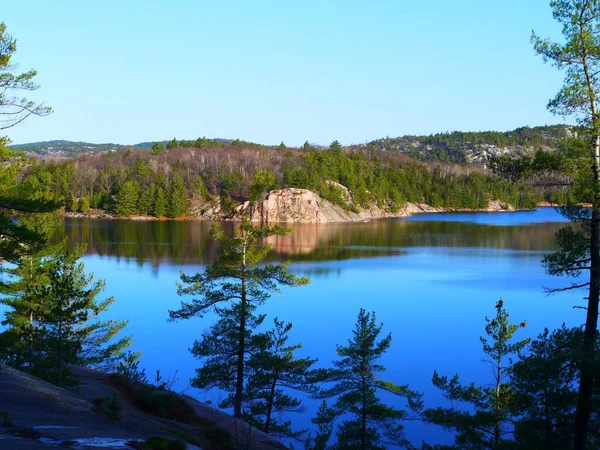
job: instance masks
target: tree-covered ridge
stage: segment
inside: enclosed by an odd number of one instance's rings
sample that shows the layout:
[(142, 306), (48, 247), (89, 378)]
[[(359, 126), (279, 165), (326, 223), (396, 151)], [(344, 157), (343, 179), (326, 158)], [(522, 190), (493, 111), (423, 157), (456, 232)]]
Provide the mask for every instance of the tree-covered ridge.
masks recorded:
[[(157, 148), (150, 152), (139, 149), (124, 149), (109, 153), (82, 156), (68, 161), (33, 161), (24, 174), (22, 183), (33, 198), (58, 201), (68, 210), (85, 212), (90, 208), (109, 210), (123, 217), (135, 214), (141, 214), (175, 218), (185, 216), (190, 210), (208, 202), (219, 203), (222, 211), (230, 211), (242, 201), (259, 199), (270, 190), (289, 187), (308, 189), (350, 211), (375, 205), (393, 213), (408, 202), (429, 204), (435, 207), (486, 208), (490, 199), (497, 199), (522, 208), (533, 207), (537, 199), (532, 190), (521, 184), (507, 182), (479, 171), (440, 166), (433, 169), (397, 153), (360, 149), (343, 149), (336, 142), (328, 149), (293, 150), (276, 148), (256, 147), (252, 144), (233, 142), (216, 146)], [(334, 183), (344, 185), (349, 191), (349, 195)]]
[[(572, 127), (564, 125), (548, 125), (550, 126), (521, 127), (511, 131), (490, 131), (468, 132), (456, 131), (432, 134), (428, 136), (409, 135), (393, 138), (387, 137), (368, 142), (364, 147), (386, 150), (395, 150), (420, 160), (438, 162), (484, 165), (488, 156), (508, 151), (517, 155), (529, 154), (538, 149), (555, 149), (560, 147), (561, 142), (574, 135)], [(237, 147), (268, 148), (287, 149), (283, 142), (278, 146), (250, 142), (239, 139), (229, 139), (200, 137), (196, 139), (180, 140), (176, 138), (157, 142), (149, 141), (129, 145), (112, 143), (103, 143), (99, 144), (64, 140), (56, 140), (12, 145), (11, 148), (31, 155), (74, 157), (89, 153), (110, 152), (125, 148), (138, 148), (148, 150), (159, 148), (165, 149), (180, 148), (226, 147), (232, 145)], [(311, 144), (307, 142), (298, 149), (306, 150), (327, 148), (316, 144)]]
[(13, 150), (32, 155), (49, 156), (74, 157), (81, 154), (87, 153), (108, 152), (125, 147), (120, 144), (107, 143), (97, 144), (85, 142), (78, 142), (63, 140), (52, 140), (48, 141), (12, 145), (8, 146)]
[(464, 132), (457, 131), (421, 136), (408, 135), (395, 138), (388, 137), (370, 142), (366, 146), (383, 150), (394, 150), (420, 160), (446, 162), (461, 164), (467, 164), (471, 163), (483, 166), (486, 164), (488, 156), (494, 155), (508, 151), (517, 155), (528, 154), (540, 149), (556, 149), (560, 147), (561, 143), (573, 135), (572, 127), (563, 125), (549, 125), (551, 126), (521, 127), (511, 131), (503, 132), (496, 131)]
[(205, 137), (201, 137), (193, 140), (178, 140), (175, 138), (168, 140), (156, 142), (143, 142), (131, 145), (111, 143), (94, 143), (78, 141), (60, 140), (54, 140), (21, 144), (16, 144), (8, 146), (13, 150), (24, 153), (28, 155), (43, 157), (47, 156), (54, 157), (66, 157), (73, 158), (84, 154), (113, 152), (120, 149), (127, 148), (136, 148), (150, 150), (157, 148), (169, 149), (177, 147), (195, 147), (199, 148), (209, 146), (217, 147), (221, 145), (244, 145), (257, 147), (268, 147), (261, 145), (248, 142), (237, 139), (210, 139)]

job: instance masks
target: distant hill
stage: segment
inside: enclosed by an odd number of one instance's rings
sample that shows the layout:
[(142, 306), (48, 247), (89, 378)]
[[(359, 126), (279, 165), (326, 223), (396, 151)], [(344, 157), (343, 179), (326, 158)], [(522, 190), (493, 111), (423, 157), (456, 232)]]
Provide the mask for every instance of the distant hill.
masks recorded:
[[(490, 131), (478, 132), (456, 132), (439, 133), (427, 136), (417, 136), (409, 135), (392, 138), (388, 137), (376, 140), (360, 146), (399, 152), (423, 161), (444, 162), (467, 165), (485, 166), (489, 155), (503, 153), (512, 153), (516, 155), (530, 154), (538, 149), (553, 150), (557, 148), (569, 137), (573, 135), (572, 127), (564, 125), (551, 125), (535, 127), (523, 127), (507, 132)], [(122, 148), (131, 147), (150, 149), (153, 142), (149, 141), (131, 145), (109, 143), (99, 144), (61, 140), (12, 145), (11, 148), (31, 155), (73, 157), (83, 154), (115, 151)], [(200, 138), (196, 140), (179, 141), (180, 146), (191, 147), (208, 145), (216, 143), (223, 144), (240, 143), (255, 146), (260, 145), (237, 140)], [(316, 149), (324, 147), (313, 145)], [(169, 141), (162, 141), (166, 146)]]
[[(130, 147), (139, 148), (149, 150), (154, 142), (154, 141), (143, 142), (131, 145), (108, 143), (97, 144), (85, 142), (79, 142), (64, 140), (53, 140), (49, 141), (10, 145), (10, 148), (30, 155), (68, 157), (75, 157), (82, 154), (108, 152)], [(214, 139), (210, 142), (216, 142), (224, 144), (228, 144), (234, 141), (230, 139)], [(182, 145), (189, 146), (193, 146), (194, 141), (180, 141)], [(166, 140), (162, 143), (166, 146), (168, 142)]]
[(564, 125), (550, 125), (552, 126), (523, 127), (507, 132), (488, 131), (480, 132), (456, 132), (440, 133), (427, 136), (413, 136), (409, 135), (393, 138), (387, 137), (370, 142), (365, 146), (377, 148), (381, 150), (396, 151), (420, 160), (461, 164), (472, 164), (485, 167), (488, 155), (511, 152), (516, 155), (529, 154), (539, 149), (553, 150), (559, 147), (564, 140), (573, 135), (572, 127)]
[(77, 142), (62, 140), (47, 141), (15, 145), (11, 145), (10, 148), (28, 154), (33, 154), (41, 156), (53, 156), (74, 157), (86, 153), (93, 153), (115, 151), (126, 146), (110, 143), (98, 144), (83, 142)]

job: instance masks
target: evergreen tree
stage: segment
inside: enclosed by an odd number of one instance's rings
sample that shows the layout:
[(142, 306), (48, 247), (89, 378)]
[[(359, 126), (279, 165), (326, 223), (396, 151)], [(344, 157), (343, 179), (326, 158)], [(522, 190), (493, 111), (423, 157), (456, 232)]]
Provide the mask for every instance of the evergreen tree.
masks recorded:
[(379, 339), (383, 324), (377, 325), (375, 315), (361, 308), (353, 335), (347, 346), (337, 346), (337, 353), (340, 358), (333, 363), (336, 372), (332, 379), (336, 384), (332, 387), (321, 391), (317, 397), (324, 398), (336, 397), (336, 400), (328, 414), (331, 419), (344, 415), (349, 415), (337, 429), (337, 440), (336, 449), (386, 449), (388, 445), (407, 445), (401, 422), (409, 418), (406, 410), (398, 409), (384, 404), (378, 396), (378, 391), (383, 391), (396, 396), (406, 398), (410, 409), (416, 411), (421, 408), (421, 395), (409, 389), (407, 385), (399, 385), (379, 379), (378, 374), (386, 370), (376, 361), (389, 349), (391, 342), (391, 334)]
[(158, 155), (164, 151), (164, 146), (163, 142), (154, 142), (151, 146), (151, 153), (155, 155)]
[[(564, 326), (551, 332), (547, 329), (530, 343), (527, 350), (512, 367), (511, 376), (511, 384), (517, 405), (519, 418), (516, 423), (515, 438), (518, 449), (539, 450), (566, 450), (574, 447), (574, 419), (577, 402), (577, 385), (580, 367), (579, 362), (583, 341), (583, 331), (579, 328), (568, 328)], [(594, 390), (590, 431), (588, 448), (600, 448), (600, 384)], [(600, 355), (596, 355), (595, 361), (600, 361)]]
[(187, 213), (188, 205), (187, 206), (188, 201), (187, 192), (183, 179), (179, 176), (175, 176), (170, 185), (167, 207), (167, 215), (171, 218), (181, 217)]
[(166, 212), (166, 199), (164, 191), (162, 187), (158, 186), (155, 192), (153, 210), (153, 215), (158, 218), (165, 216)]
[(323, 400), (320, 406), (316, 417), (311, 420), (313, 424), (317, 425), (317, 429), (314, 438), (310, 432), (305, 444), (305, 450), (327, 450), (329, 442), (333, 433), (333, 422), (335, 418), (335, 412), (329, 408), (325, 400)]
[(173, 140), (167, 142), (166, 149), (169, 150), (175, 148), (179, 146), (178, 140), (175, 138), (171, 139)]
[(49, 310), (45, 318), (45, 334), (44, 339), (46, 347), (45, 360), (35, 366), (35, 374), (50, 379), (60, 386), (68, 375), (67, 364), (77, 364), (96, 367), (114, 365), (118, 356), (130, 343), (130, 336), (113, 342), (109, 342), (126, 326), (126, 322), (116, 321), (97, 322), (97, 316), (106, 310), (115, 301), (112, 297), (102, 300), (95, 298), (105, 289), (103, 280), (93, 282), (93, 275), (85, 275), (84, 264), (77, 261), (83, 254), (83, 248), (79, 248), (72, 252), (68, 251), (55, 257), (50, 264), (48, 274), (50, 282), (45, 296), (49, 302)]
[[(35, 253), (41, 249), (47, 237), (24, 224), (37, 220), (38, 213), (46, 213), (57, 210), (58, 206), (51, 198), (36, 197), (35, 193), (22, 191), (25, 183), (20, 182), (22, 169), (28, 163), (23, 156), (9, 150), (7, 146), (10, 142), (8, 138), (0, 136), (0, 261), (16, 261), (21, 256)], [(6, 33), (7, 27), (5, 23), (0, 23), (0, 89), (0, 130), (5, 130), (21, 123), (32, 115), (45, 116), (52, 112), (51, 108), (16, 95), (17, 91), (35, 91), (38, 87), (34, 80), (38, 72), (34, 70), (22, 73), (13, 73), (17, 66), (11, 60), (17, 49), (16, 40)]]
[(135, 181), (126, 181), (119, 190), (118, 194), (118, 198), (115, 210), (119, 216), (128, 216), (136, 213), (137, 211), (138, 200), (140, 195), (140, 185)]
[(577, 287), (586, 287), (588, 291), (584, 337), (575, 426), (574, 450), (583, 450), (587, 447), (595, 374), (593, 359), (596, 351), (600, 290), (600, 114), (598, 107), (600, 88), (600, 0), (553, 0), (550, 4), (555, 19), (561, 24), (565, 43), (555, 43), (533, 34), (532, 39), (536, 52), (559, 69), (566, 72), (563, 87), (547, 106), (556, 114), (575, 116), (579, 120), (583, 133), (589, 137), (578, 162), (584, 169), (578, 175), (588, 194), (588, 201), (592, 206), (591, 211), (580, 210), (574, 214), (568, 214), (569, 218), (584, 219), (587, 224), (589, 240), (583, 241), (587, 247), (584, 258), (571, 259), (570, 247), (563, 247), (563, 274), (575, 265), (589, 272), (589, 281)]
[(139, 213), (146, 215), (153, 213), (153, 204), (155, 199), (156, 193), (156, 185), (152, 184), (142, 191), (139, 198), (137, 208)]
[(341, 143), (339, 141), (335, 140), (330, 144), (330, 150), (333, 151), (341, 151), (342, 147)]
[(259, 169), (254, 173), (254, 177), (252, 182), (249, 188), (249, 200), (253, 202), (258, 200), (267, 192), (276, 188), (276, 181), (275, 174), (269, 170)]
[(48, 313), (49, 301), (45, 294), (49, 281), (48, 271), (49, 261), (40, 254), (22, 257), (16, 267), (9, 267), (2, 269), (7, 276), (7, 280), (0, 284), (0, 303), (6, 307), (2, 324), (6, 328), (0, 335), (0, 357), (3, 363), (18, 368), (26, 365), (32, 366), (38, 357), (45, 318)]
[[(492, 368), (493, 380), (492, 385), (478, 386), (471, 384), (466, 386), (460, 383), (458, 375), (450, 379), (435, 372), (433, 376), (433, 383), (452, 404), (451, 408), (428, 409), (424, 413), (426, 420), (456, 432), (455, 448), (484, 448), (496, 450), (515, 447), (512, 438), (514, 430), (512, 424), (516, 420), (514, 398), (509, 379), (510, 369), (510, 357), (520, 352), (528, 344), (529, 339), (513, 342), (513, 335), (520, 329), (525, 327), (526, 323), (514, 324), (509, 323), (509, 316), (503, 306), (503, 301), (499, 300), (496, 305), (496, 314), (493, 319), (485, 318), (487, 324), (485, 328), (487, 338), (481, 337), (484, 353), (491, 358), (485, 361)], [(464, 409), (457, 408), (460, 403), (470, 405)]]
[(278, 292), (278, 285), (298, 286), (309, 283), (308, 278), (300, 278), (287, 271), (288, 264), (278, 265), (269, 264), (259, 265), (266, 257), (271, 250), (270, 245), (258, 246), (259, 240), (275, 234), (284, 234), (290, 231), (279, 226), (259, 228), (252, 225), (248, 219), (244, 218), (242, 223), (235, 231), (233, 236), (228, 237), (215, 225), (211, 230), (211, 234), (220, 244), (220, 255), (214, 263), (206, 267), (205, 271), (191, 276), (182, 274), (182, 284), (178, 284), (178, 295), (200, 296), (190, 302), (183, 302), (179, 310), (169, 312), (170, 320), (186, 319), (195, 316), (201, 317), (213, 310), (223, 319), (237, 314), (237, 342), (235, 354), (235, 378), (234, 415), (241, 418), (244, 387), (247, 376), (246, 362), (247, 356), (248, 333), (252, 331), (253, 321), (251, 315), (256, 307), (265, 302), (273, 292)]
[[(193, 355), (202, 361), (202, 365), (196, 370), (196, 377), (192, 379), (191, 384), (198, 389), (207, 390), (216, 388), (230, 395), (218, 405), (222, 408), (228, 408), (232, 406), (235, 400), (236, 382), (236, 377), (238, 365), (238, 350), (240, 339), (241, 306), (238, 302), (230, 306), (226, 306), (218, 310), (219, 320), (204, 332), (200, 340), (196, 341), (191, 349)], [(250, 358), (252, 354), (261, 350), (264, 339), (254, 331), (263, 323), (265, 315), (255, 315), (256, 305), (251, 304), (246, 307), (245, 327), (243, 331), (244, 347), (244, 358)]]
[(85, 196), (81, 198), (79, 206), (79, 211), (84, 213), (89, 211), (90, 207), (90, 198), (89, 196)]
[(301, 345), (288, 345), (289, 333), (292, 327), (291, 323), (285, 323), (275, 318), (273, 329), (259, 336), (258, 342), (259, 350), (252, 353), (248, 366), (250, 374), (245, 393), (247, 408), (243, 416), (247, 422), (267, 433), (280, 437), (293, 438), (299, 439), (307, 430), (293, 431), (289, 420), (282, 421), (278, 419), (283, 412), (304, 412), (305, 408), (301, 400), (290, 395), (289, 391), (293, 390), (308, 393), (316, 393), (316, 388), (314, 382), (315, 372), (311, 369), (317, 360), (309, 358), (295, 358), (294, 352), (302, 347)]
[[(84, 264), (77, 262), (84, 252), (82, 247), (72, 252), (59, 252), (55, 255), (22, 258), (17, 266), (10, 270), (10, 281), (2, 285), (3, 304), (8, 306), (3, 324), (7, 328), (0, 336), (3, 347), (1, 354), (3, 362), (18, 367), (27, 362), (33, 374), (60, 385), (68, 374), (66, 364), (75, 364), (103, 369), (114, 369), (121, 354), (130, 344), (130, 337), (117, 338), (117, 334), (126, 326), (126, 321), (100, 321), (97, 316), (106, 310), (115, 301), (112, 297), (102, 300), (96, 298), (104, 288), (103, 281), (93, 282), (93, 276), (84, 274)], [(56, 251), (52, 248), (47, 254)]]

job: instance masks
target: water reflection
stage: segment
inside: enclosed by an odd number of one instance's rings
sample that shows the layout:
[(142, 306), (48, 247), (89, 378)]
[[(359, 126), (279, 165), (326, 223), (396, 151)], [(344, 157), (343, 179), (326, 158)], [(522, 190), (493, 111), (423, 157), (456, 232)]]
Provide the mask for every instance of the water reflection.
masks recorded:
[[(362, 223), (326, 224), (295, 224), (291, 233), (285, 236), (274, 236), (267, 240), (275, 249), (270, 259), (278, 261), (285, 260), (314, 262), (403, 255), (409, 249), (415, 247), (440, 247), (526, 250), (544, 252), (555, 248), (555, 233), (566, 224), (557, 222), (524, 224), (510, 222), (512, 213), (503, 213), (502, 225), (471, 222), (459, 222), (460, 214), (454, 214), (452, 220), (434, 220), (434, 215), (417, 217), (409, 220), (381, 220)], [(149, 264), (157, 270), (162, 264), (181, 266), (208, 264), (214, 260), (216, 250), (214, 242), (209, 236), (210, 222), (149, 222), (73, 219), (66, 219), (54, 238), (57, 241), (66, 237), (69, 246), (86, 242), (88, 255), (106, 256), (141, 265)], [(522, 212), (514, 215), (514, 221), (523, 220)], [(230, 232), (234, 224), (224, 223), (224, 227)]]

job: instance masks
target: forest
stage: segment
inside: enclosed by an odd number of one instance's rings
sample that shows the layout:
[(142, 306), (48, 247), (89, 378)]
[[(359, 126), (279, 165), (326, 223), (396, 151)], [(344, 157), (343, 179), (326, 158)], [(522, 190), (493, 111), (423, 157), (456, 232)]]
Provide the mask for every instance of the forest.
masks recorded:
[[(116, 299), (105, 295), (105, 282), (86, 270), (83, 260), (85, 246), (68, 247), (65, 239), (53, 240), (65, 210), (84, 213), (95, 207), (125, 217), (136, 214), (183, 218), (196, 201), (216, 201), (229, 211), (242, 201), (258, 202), (270, 190), (285, 187), (307, 188), (347, 210), (374, 204), (393, 212), (408, 202), (423, 202), (436, 206), (479, 209), (492, 198), (528, 209), (548, 193), (535, 182), (559, 171), (566, 177), (554, 179), (560, 212), (571, 223), (556, 230), (556, 250), (545, 255), (541, 263), (548, 275), (565, 277), (572, 282), (547, 293), (582, 289), (586, 305), (577, 307), (586, 319), (582, 326), (562, 327), (527, 337), (527, 318), (512, 319), (501, 298), (481, 321), (480, 346), (490, 377), (483, 383), (473, 383), (469, 373), (451, 374), (433, 371), (430, 381), (445, 402), (437, 405), (402, 381), (389, 379), (381, 358), (397, 343), (376, 312), (368, 310), (368, 303), (357, 309), (355, 326), (341, 335), (331, 362), (300, 355), (301, 343), (291, 341), (292, 323), (263, 312), (272, 297), (310, 285), (311, 278), (294, 273), (289, 262), (277, 262), (268, 239), (288, 236), (292, 230), (279, 224), (255, 224), (244, 214), (235, 224), (211, 223), (210, 259), (202, 248), (181, 256), (204, 264), (198, 272), (181, 271), (174, 291), (182, 298), (177, 308), (164, 308), (169, 322), (196, 321), (194, 341), (189, 351), (198, 363), (190, 386), (202, 392), (216, 390), (223, 394), (216, 407), (287, 446), (309, 450), (420, 448), (424, 450), (493, 449), (587, 450), (600, 448), (600, 346), (598, 331), (600, 291), (600, 114), (596, 106), (600, 88), (600, 1), (565, 0), (551, 3), (555, 19), (563, 25), (564, 45), (532, 35), (535, 52), (559, 67), (569, 66), (564, 87), (548, 105), (553, 113), (579, 114), (583, 135), (563, 141), (555, 153), (536, 152), (534, 156), (491, 158), (492, 171), (414, 161), (410, 156), (371, 147), (345, 148), (336, 140), (326, 149), (313, 148), (307, 143), (302, 149), (270, 148), (238, 140), (226, 141), (207, 140), (155, 142), (149, 150), (132, 148), (65, 159), (34, 160), (8, 148), (8, 138), (0, 138), (0, 300), (3, 316), (0, 337), (0, 374), (11, 367), (75, 393), (81, 387), (73, 366), (83, 366), (110, 373), (129, 390), (124, 397), (96, 398), (91, 409), (103, 420), (124, 421), (122, 400), (127, 397), (138, 410), (190, 425), (189, 417), (174, 414), (186, 402), (158, 372), (153, 380), (140, 366), (140, 352), (133, 350), (126, 320), (104, 320)], [(36, 91), (35, 70), (17, 74), (10, 61), (17, 44), (0, 22), (0, 129), (6, 130), (33, 116), (45, 117), (53, 111), (45, 105), (8, 95), (15, 91)], [(429, 137), (422, 143), (440, 149), (436, 159), (464, 163), (457, 144), (545, 146), (562, 136), (565, 127), (550, 127), (502, 133), (467, 134), (457, 133)], [(404, 427), (413, 420), (452, 432), (452, 445), (408, 441)], [(146, 450), (185, 448), (194, 441), (185, 433), (172, 440), (149, 440), (137, 446)], [(321, 403), (307, 430), (295, 427), (291, 416), (305, 413), (306, 398)], [(19, 411), (0, 408), (1, 432), (23, 437), (23, 429), (10, 420)], [(251, 449), (255, 444), (219, 437), (214, 448)], [(349, 200), (331, 181), (349, 188), (353, 201)]]
[(462, 132), (458, 131), (434, 134), (427, 136), (403, 136), (395, 138), (388, 137), (369, 142), (367, 146), (379, 149), (397, 151), (423, 161), (446, 162), (465, 165), (471, 162), (470, 157), (473, 152), (479, 152), (482, 147), (510, 148), (513, 154), (521, 157), (520, 153), (532, 153), (541, 149), (557, 150), (563, 148), (566, 140), (577, 135), (574, 131), (574, 127), (562, 125), (551, 125), (553, 126), (522, 127), (506, 132), (491, 131), (473, 132)]
[[(268, 148), (237, 141), (227, 144), (208, 141), (206, 145), (189, 147), (174, 143), (165, 147), (156, 144), (151, 152), (132, 148), (94, 155), (83, 155), (67, 161), (31, 160), (23, 175), (21, 187), (31, 198), (58, 202), (71, 212), (87, 212), (91, 207), (111, 211), (123, 217), (136, 214), (175, 218), (185, 216), (194, 202), (219, 201), (222, 208), (231, 210), (242, 201), (257, 201), (271, 190), (289, 187), (309, 189), (335, 204), (349, 210), (374, 205), (394, 213), (407, 202), (424, 203), (437, 207), (484, 209), (490, 199), (496, 199), (520, 208), (533, 208), (541, 195), (525, 184), (507, 182), (492, 174), (444, 165), (429, 167), (401, 155), (371, 150), (344, 148), (336, 141), (327, 149), (305, 149)], [(340, 189), (327, 181), (340, 183), (351, 191), (353, 200), (350, 205)]]

